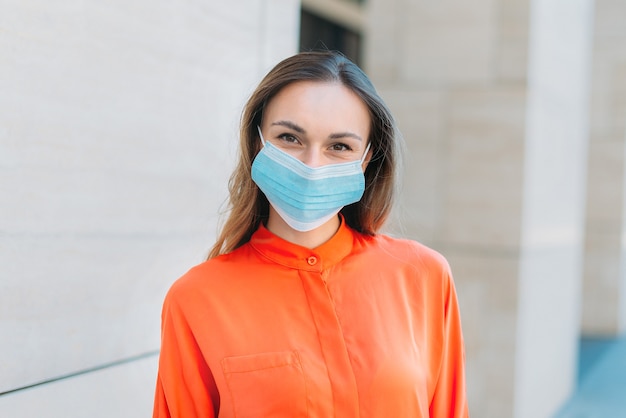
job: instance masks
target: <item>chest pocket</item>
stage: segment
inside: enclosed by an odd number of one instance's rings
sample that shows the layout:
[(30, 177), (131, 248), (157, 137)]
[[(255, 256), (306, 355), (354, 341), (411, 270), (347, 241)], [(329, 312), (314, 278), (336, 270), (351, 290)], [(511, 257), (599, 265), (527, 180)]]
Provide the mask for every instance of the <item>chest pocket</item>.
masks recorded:
[(233, 404), (234, 416), (238, 418), (274, 417), (307, 417), (307, 398), (305, 380), (299, 355), (297, 351), (282, 351), (224, 358), (221, 363)]

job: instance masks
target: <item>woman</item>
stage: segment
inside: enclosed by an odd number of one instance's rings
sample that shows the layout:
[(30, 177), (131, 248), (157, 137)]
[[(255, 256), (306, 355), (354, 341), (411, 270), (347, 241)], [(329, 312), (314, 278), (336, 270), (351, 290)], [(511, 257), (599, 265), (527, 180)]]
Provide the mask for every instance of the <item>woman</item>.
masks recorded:
[(301, 53), (279, 63), (263, 80), (247, 103), (242, 116), (239, 163), (230, 181), (230, 214), (206, 262), (190, 270), (172, 286), (163, 305), (162, 340), (154, 413), (154, 417), (467, 417), (463, 345), (456, 294), (447, 263), (441, 255), (413, 241), (395, 239), (377, 233), (389, 215), (393, 198), (399, 140), (392, 116), (363, 71), (343, 56), (330, 52)]

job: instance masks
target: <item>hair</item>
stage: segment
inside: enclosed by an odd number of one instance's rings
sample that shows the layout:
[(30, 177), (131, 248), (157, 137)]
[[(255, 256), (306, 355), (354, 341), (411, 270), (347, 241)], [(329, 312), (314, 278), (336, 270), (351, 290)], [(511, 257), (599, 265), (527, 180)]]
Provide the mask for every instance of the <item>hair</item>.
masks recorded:
[(265, 107), (278, 92), (289, 84), (300, 81), (339, 82), (359, 96), (368, 107), (371, 119), (370, 139), (372, 155), (365, 172), (365, 191), (360, 201), (344, 207), (341, 211), (347, 224), (355, 230), (367, 235), (375, 235), (388, 218), (394, 201), (400, 141), (395, 122), (391, 113), (364, 72), (355, 64), (338, 52), (328, 51), (300, 52), (280, 62), (266, 75), (248, 100), (243, 110), (240, 126), (240, 145), (238, 163), (229, 180), (229, 214), (209, 254), (208, 258), (231, 252), (249, 241), (252, 235), (269, 214), (269, 204), (265, 196), (253, 181), (251, 175), (252, 162), (261, 148), (257, 128), (261, 124)]

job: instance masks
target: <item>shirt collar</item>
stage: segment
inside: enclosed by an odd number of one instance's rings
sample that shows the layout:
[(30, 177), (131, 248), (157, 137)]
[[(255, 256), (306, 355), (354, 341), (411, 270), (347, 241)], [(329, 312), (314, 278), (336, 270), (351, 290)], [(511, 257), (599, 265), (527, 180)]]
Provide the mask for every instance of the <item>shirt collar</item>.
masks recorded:
[(262, 223), (252, 236), (249, 243), (252, 247), (264, 257), (276, 263), (287, 267), (311, 271), (321, 271), (329, 268), (338, 263), (352, 251), (355, 239), (356, 232), (347, 226), (342, 216), (339, 229), (330, 240), (313, 249), (303, 247), (285, 240), (273, 234)]

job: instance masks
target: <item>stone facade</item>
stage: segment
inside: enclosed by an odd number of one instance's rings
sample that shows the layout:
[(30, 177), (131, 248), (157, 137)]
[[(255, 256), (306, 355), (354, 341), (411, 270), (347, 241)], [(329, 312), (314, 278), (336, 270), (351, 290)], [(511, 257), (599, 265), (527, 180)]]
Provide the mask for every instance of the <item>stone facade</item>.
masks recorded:
[(478, 417), (548, 417), (567, 399), (575, 383), (580, 307), (581, 259), (583, 243), (588, 120), (589, 60), (593, 10), (589, 0), (568, 4), (568, 13), (561, 13), (560, 1), (497, 0), (433, 2), (373, 1), (369, 3), (369, 23), (366, 30), (366, 68), (396, 115), (407, 144), (403, 205), (397, 218), (407, 234), (443, 252), (451, 264), (458, 288), (466, 342), (470, 411)]
[[(299, 3), (292, 0), (248, 0), (172, 3), (157, 1), (7, 1), (3, 2), (0, 18), (0, 258), (0, 394), (0, 415), (8, 417), (62, 416), (66, 417), (149, 416), (152, 408), (162, 299), (169, 285), (189, 267), (203, 260), (214, 237), (217, 215), (226, 196), (226, 185), (236, 149), (238, 119), (243, 103), (263, 74), (279, 59), (296, 52), (299, 23)], [(72, 375), (77, 376), (11, 393), (20, 388)]]
[(626, 331), (626, 233), (626, 180), (625, 176), (626, 112), (626, 51), (622, 46), (626, 40), (626, 3), (618, 0), (596, 0), (593, 60), (592, 94), (590, 104), (591, 125), (589, 155), (587, 195), (586, 238), (583, 291), (584, 290), (582, 330), (587, 335), (611, 336)]

